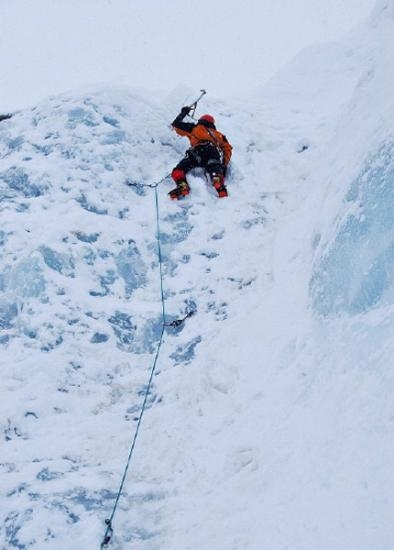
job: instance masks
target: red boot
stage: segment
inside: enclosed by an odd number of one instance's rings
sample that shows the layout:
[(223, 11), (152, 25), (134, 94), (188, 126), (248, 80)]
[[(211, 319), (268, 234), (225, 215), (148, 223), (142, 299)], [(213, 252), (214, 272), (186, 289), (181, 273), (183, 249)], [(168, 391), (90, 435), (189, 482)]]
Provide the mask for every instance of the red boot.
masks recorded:
[(185, 196), (187, 196), (190, 192), (190, 188), (186, 180), (186, 174), (183, 170), (176, 167), (172, 171), (171, 175), (176, 184), (176, 189), (171, 190), (168, 194), (172, 200), (178, 200)]
[(178, 200), (186, 196), (190, 193), (190, 188), (187, 182), (185, 181), (179, 181), (181, 182), (176, 182), (177, 187), (168, 193), (171, 199), (176, 200)]
[(227, 189), (225, 185), (224, 184), (224, 177), (221, 175), (217, 174), (213, 174), (212, 177), (212, 183), (218, 194), (219, 198), (227, 197), (228, 195)]

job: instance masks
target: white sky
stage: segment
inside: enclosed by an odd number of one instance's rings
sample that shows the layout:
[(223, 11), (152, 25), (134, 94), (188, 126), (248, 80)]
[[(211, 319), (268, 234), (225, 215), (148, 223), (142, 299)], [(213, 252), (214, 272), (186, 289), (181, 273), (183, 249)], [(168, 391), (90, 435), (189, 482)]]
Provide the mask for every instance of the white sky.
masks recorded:
[(1, 60), (0, 83), (0, 113), (30, 105), (51, 94), (98, 82), (109, 82), (153, 89), (172, 90), (180, 83), (197, 89), (206, 88), (212, 96), (234, 95), (251, 90), (263, 84), (302, 48), (314, 43), (337, 38), (362, 21), (372, 9), (375, 0), (123, 0), (0, 0), (0, 50)]

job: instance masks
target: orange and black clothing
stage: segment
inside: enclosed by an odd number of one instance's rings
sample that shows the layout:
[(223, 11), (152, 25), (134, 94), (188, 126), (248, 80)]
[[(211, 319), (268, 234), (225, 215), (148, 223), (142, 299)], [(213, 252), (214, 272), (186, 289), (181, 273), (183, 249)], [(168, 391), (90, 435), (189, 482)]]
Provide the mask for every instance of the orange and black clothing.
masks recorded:
[(177, 182), (184, 180), (187, 172), (196, 167), (201, 167), (205, 169), (210, 176), (217, 174), (221, 175), (223, 182), (227, 166), (231, 158), (232, 152), (232, 147), (225, 136), (217, 130), (214, 123), (200, 119), (196, 124), (182, 121), (188, 113), (188, 109), (184, 108), (171, 124), (178, 135), (183, 136), (188, 138), (192, 147), (187, 151), (185, 156), (172, 171), (172, 178)]

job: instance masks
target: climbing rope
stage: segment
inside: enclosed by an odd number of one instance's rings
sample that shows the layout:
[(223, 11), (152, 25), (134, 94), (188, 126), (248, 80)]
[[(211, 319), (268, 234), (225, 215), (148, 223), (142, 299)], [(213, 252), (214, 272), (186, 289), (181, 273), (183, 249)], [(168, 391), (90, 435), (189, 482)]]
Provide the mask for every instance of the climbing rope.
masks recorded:
[(156, 232), (157, 252), (159, 268), (162, 325), (160, 336), (145, 392), (140, 414), (138, 419), (136, 428), (130, 446), (127, 460), (115, 501), (109, 518), (105, 519), (106, 528), (102, 542), (100, 546), (100, 550), (107, 549), (113, 534), (113, 521), (129, 470), (140, 429), (143, 417), (152, 385), (154, 375), (163, 341), (165, 327), (178, 327), (188, 318), (194, 314), (193, 310), (189, 312), (182, 318), (166, 324), (166, 315), (164, 291), (163, 280), (163, 262), (161, 246), (161, 239), (159, 201), (157, 187), (170, 175), (167, 175), (159, 181), (152, 184), (142, 184), (126, 181), (127, 185), (133, 186), (154, 188), (155, 194), (156, 224)]

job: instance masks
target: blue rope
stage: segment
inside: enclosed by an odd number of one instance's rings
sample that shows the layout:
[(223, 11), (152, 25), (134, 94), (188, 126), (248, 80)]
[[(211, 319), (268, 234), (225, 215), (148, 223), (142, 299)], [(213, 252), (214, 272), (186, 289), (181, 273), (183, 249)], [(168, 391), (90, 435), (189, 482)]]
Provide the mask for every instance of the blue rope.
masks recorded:
[(146, 389), (140, 414), (130, 448), (126, 465), (115, 501), (110, 517), (105, 522), (107, 526), (100, 549), (108, 548), (108, 545), (112, 537), (113, 531), (112, 522), (115, 515), (127, 476), (133, 455), (141, 425), (153, 379), (163, 341), (163, 337), (166, 325), (165, 320), (165, 302), (163, 286), (162, 249), (161, 251), (159, 204), (157, 185), (151, 185), (155, 191), (156, 221), (156, 229), (157, 251), (159, 263), (160, 286), (162, 309), (162, 326), (159, 341), (153, 363), (151, 369), (148, 384)]

